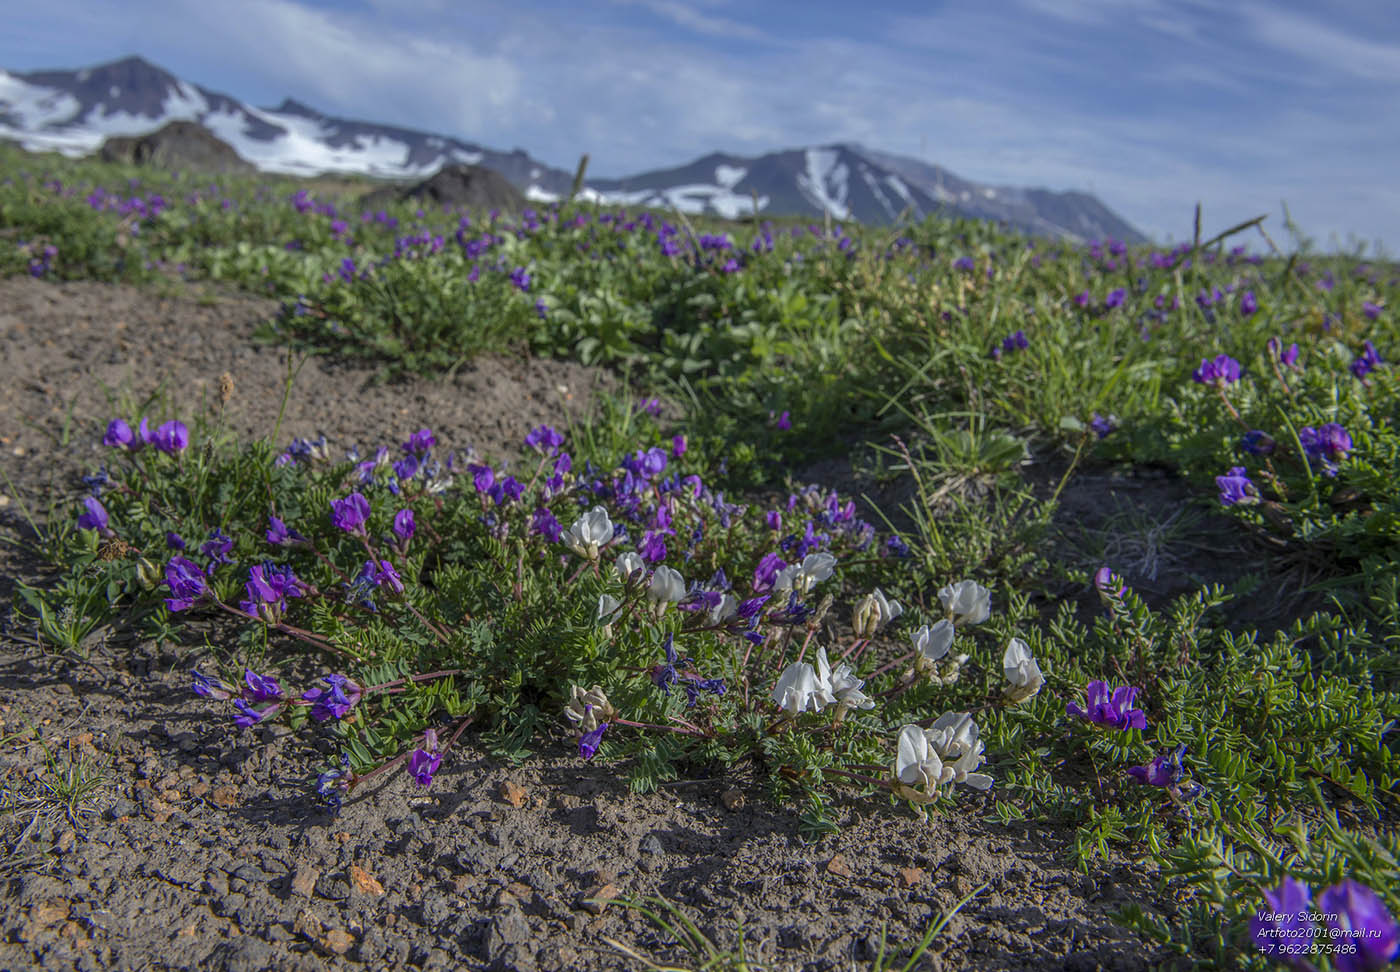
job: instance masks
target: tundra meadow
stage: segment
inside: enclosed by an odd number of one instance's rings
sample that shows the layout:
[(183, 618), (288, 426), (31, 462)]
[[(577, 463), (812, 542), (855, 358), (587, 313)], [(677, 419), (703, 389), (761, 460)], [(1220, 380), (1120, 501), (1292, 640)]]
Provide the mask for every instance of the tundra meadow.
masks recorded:
[[(284, 309), (261, 336), (288, 347), (290, 390), (298, 353), (327, 353), (376, 362), (385, 378), (443, 373), (488, 350), (566, 357), (618, 370), (631, 390), (587, 421), (536, 427), (515, 464), (437, 438), (426, 415), (394, 442), (231, 440), (213, 408), (196, 415), (133, 408), (86, 432), (107, 450), (80, 502), (35, 528), (42, 556), (63, 571), (55, 586), (20, 588), (17, 611), (54, 651), (75, 652), (95, 627), (112, 622), (177, 645), (203, 642), (220, 664), (193, 670), (191, 687), (232, 734), (271, 724), (335, 736), (338, 755), (306, 770), (307, 813), (343, 805), (371, 778), (400, 771), (425, 789), (466, 744), (507, 760), (562, 746), (648, 790), (685, 773), (723, 774), (747, 763), (814, 841), (833, 831), (832, 802), (861, 800), (890, 814), (984, 814), (1076, 826), (1078, 862), (1124, 849), (1180, 904), (1172, 921), (1129, 906), (1117, 918), (1159, 944), (1164, 961), (1199, 968), (1381, 969), (1400, 952), (1400, 654), (1400, 268), (1389, 260), (1319, 253), (1295, 226), (1256, 220), (1204, 238), (1171, 249), (1031, 240), (982, 223), (935, 218), (883, 228), (789, 220), (740, 223), (563, 201), (511, 214), (448, 211), (407, 201), (366, 213), (335, 184), (142, 172), (3, 150), (0, 272), (57, 281), (216, 282), (280, 298)], [(1052, 517), (1066, 484), (1088, 468), (1169, 468), (1230, 521), (1202, 556), (1225, 563), (1262, 544), (1278, 571), (1149, 606), (1110, 561), (1088, 569), (1057, 539)], [(893, 509), (793, 479), (797, 468), (850, 454), (908, 498)], [(1281, 599), (1267, 634), (1237, 623), (1238, 606), (1271, 599), (1282, 576), (1309, 596)], [(299, 683), (284, 670), (310, 658), (323, 674)], [(1032, 456), (1055, 474), (1038, 488), (1025, 471)]]

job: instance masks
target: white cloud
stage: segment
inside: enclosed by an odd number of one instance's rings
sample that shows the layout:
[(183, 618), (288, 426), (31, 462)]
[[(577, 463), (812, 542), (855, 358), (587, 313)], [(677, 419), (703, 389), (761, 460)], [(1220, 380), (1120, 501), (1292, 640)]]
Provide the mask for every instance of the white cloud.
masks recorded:
[(764, 33), (753, 26), (725, 18), (706, 14), (679, 0), (612, 0), (616, 4), (628, 6), (640, 6), (680, 27), (708, 36), (727, 38), (756, 40), (764, 38)]
[(1295, 14), (1269, 6), (1251, 4), (1242, 8), (1255, 34), (1260, 40), (1278, 49), (1314, 62), (1329, 69), (1344, 72), (1365, 80), (1386, 82), (1393, 88), (1400, 88), (1400, 43), (1387, 43), (1356, 36), (1316, 19)]

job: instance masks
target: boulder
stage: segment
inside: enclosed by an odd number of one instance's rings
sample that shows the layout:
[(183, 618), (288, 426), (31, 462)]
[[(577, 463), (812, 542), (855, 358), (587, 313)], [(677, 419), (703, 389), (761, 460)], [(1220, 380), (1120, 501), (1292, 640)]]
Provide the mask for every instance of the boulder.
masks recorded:
[(370, 208), (401, 200), (416, 200), (425, 208), (447, 206), (458, 209), (482, 212), (499, 209), (504, 213), (517, 213), (526, 207), (527, 201), (521, 192), (497, 172), (480, 166), (459, 164), (448, 164), (424, 181), (405, 189), (387, 186), (376, 189), (360, 198), (360, 204)]
[(214, 173), (246, 173), (254, 171), (254, 166), (240, 157), (234, 149), (199, 123), (187, 121), (175, 121), (144, 135), (111, 137), (105, 140), (99, 151), (102, 161), (136, 165)]

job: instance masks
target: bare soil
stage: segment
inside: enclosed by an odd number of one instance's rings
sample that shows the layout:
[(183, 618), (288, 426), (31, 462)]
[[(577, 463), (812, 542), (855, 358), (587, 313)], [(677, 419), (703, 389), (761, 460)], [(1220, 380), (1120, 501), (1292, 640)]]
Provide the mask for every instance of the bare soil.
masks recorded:
[[(771, 805), (754, 781), (740, 776), (683, 780), (647, 796), (631, 793), (606, 765), (580, 763), (562, 733), (520, 766), (493, 760), (463, 739), (427, 792), (395, 773), (332, 816), (309, 799), (309, 781), (333, 749), (332, 740), (267, 729), (242, 734), (211, 718), (207, 703), (188, 691), (200, 646), (137, 642), (116, 632), (96, 640), (86, 661), (46, 653), (12, 616), (0, 636), (0, 969), (484, 969), (605, 970), (645, 968), (609, 941), (680, 965), (700, 964), (644, 916), (616, 902), (601, 908), (584, 899), (660, 894), (684, 910), (721, 950), (744, 946), (754, 968), (811, 972), (871, 967), (883, 925), (901, 957), (933, 918), (985, 883), (917, 967), (923, 969), (1139, 969), (1160, 956), (1110, 918), (1129, 902), (1166, 915), (1174, 911), (1143, 867), (1117, 856), (1082, 874), (1069, 861), (1070, 834), (1038, 823), (999, 823), (991, 793), (961, 792), (954, 807), (928, 819), (878, 799), (842, 803), (843, 831), (819, 842), (805, 842), (797, 831), (800, 807)], [(224, 420), (242, 438), (266, 435), (276, 418), (286, 372), (284, 352), (252, 342), (252, 328), (278, 308), (260, 299), (172, 297), (122, 286), (23, 280), (0, 279), (0, 466), (12, 485), (0, 485), (0, 597), (18, 580), (41, 582), (44, 567), (13, 542), (33, 537), (21, 507), (43, 517), (73, 515), (84, 474), (100, 461), (101, 425), (159, 389), (181, 408), (216, 394), (225, 371), (236, 383)], [(564, 362), (487, 358), (446, 379), (374, 385), (373, 371), (317, 358), (301, 369), (280, 437), (327, 435), (336, 447), (398, 440), (427, 424), (444, 444), (502, 457), (536, 424), (587, 411), (594, 390), (612, 384), (604, 373)], [(72, 814), (43, 798), (57, 768), (86, 759), (104, 768), (105, 780)]]

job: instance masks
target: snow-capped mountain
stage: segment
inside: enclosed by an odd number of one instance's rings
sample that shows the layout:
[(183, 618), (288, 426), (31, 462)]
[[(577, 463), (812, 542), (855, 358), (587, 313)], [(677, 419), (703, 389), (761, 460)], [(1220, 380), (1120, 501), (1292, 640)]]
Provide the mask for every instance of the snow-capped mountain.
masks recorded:
[[(144, 134), (174, 120), (198, 121), (262, 171), (301, 175), (330, 172), (359, 173), (390, 179), (421, 179), (448, 163), (478, 164), (498, 172), (532, 200), (553, 201), (570, 190), (573, 172), (541, 163), (521, 149), (502, 152), (456, 138), (394, 126), (335, 118), (288, 98), (275, 108), (260, 108), (184, 80), (136, 56), (77, 71), (0, 72), (0, 139), (10, 139), (31, 150), (55, 150), (74, 156), (95, 152), (108, 136)], [(710, 212), (730, 218), (752, 214), (755, 202), (763, 215), (795, 214), (887, 225), (908, 209), (917, 220), (930, 213), (998, 220), (1038, 235), (1083, 239), (1112, 237), (1134, 242), (1145, 238), (1095, 198), (1082, 193), (986, 186), (967, 181), (926, 163), (847, 144), (778, 151), (750, 158), (715, 153), (674, 169), (652, 171), (621, 179), (588, 179), (585, 195), (609, 203), (677, 208), (686, 213)]]

